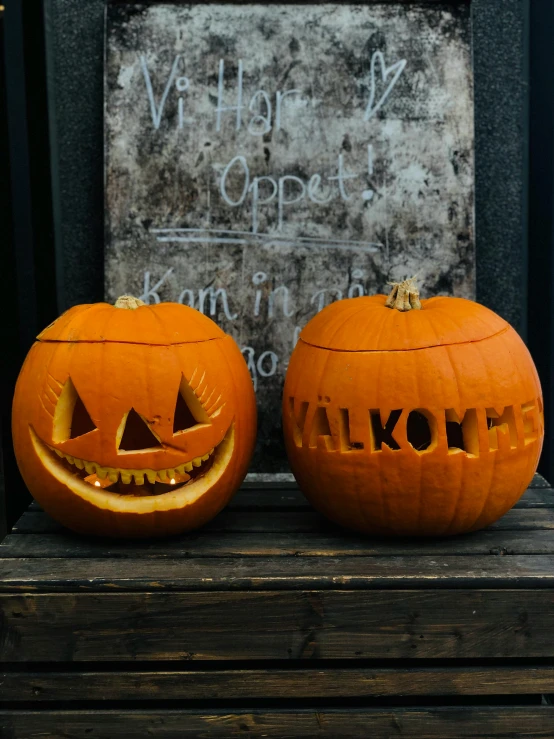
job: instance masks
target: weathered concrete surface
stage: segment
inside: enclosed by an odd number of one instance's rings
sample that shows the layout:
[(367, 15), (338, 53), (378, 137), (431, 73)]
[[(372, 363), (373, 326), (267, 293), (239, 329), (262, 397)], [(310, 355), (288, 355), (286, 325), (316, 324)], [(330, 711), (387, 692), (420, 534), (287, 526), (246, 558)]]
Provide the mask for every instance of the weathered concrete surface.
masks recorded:
[[(473, 297), (475, 278), (473, 223), (473, 108), (468, 6), (459, 4), (371, 5), (355, 6), (329, 5), (283, 6), (109, 6), (106, 79), (106, 298), (129, 291), (150, 300), (180, 300), (203, 310), (237, 339), (249, 362), (257, 387), (260, 411), (260, 440), (254, 469), (285, 469), (279, 425), (281, 384), (297, 330), (331, 299), (383, 291), (386, 281), (417, 273), (424, 294), (449, 293)], [(242, 100), (238, 99), (242, 70)], [(240, 111), (221, 108), (241, 105)]]

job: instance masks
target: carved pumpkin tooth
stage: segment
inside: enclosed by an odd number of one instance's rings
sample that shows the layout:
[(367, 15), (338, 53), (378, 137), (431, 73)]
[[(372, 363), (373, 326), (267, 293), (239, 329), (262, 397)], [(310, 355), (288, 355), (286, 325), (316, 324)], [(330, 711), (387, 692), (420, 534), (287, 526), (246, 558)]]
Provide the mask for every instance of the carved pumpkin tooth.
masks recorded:
[(84, 461), (80, 459), (76, 458), (74, 458), (74, 462), (75, 466), (79, 469), (83, 469), (84, 467)]
[(130, 472), (122, 470), (120, 474), (121, 474), (121, 479), (124, 484), (130, 484), (132, 480), (132, 475)]
[(177, 473), (181, 474), (184, 474), (185, 472), (185, 464), (182, 464), (175, 468)]
[(144, 471), (135, 470), (133, 473), (135, 479), (135, 483), (139, 485), (143, 485), (144, 483)]
[(74, 457), (70, 455), (66, 454), (65, 456), (68, 462), (69, 461), (72, 465), (74, 462)]
[(210, 455), (211, 454), (206, 454), (202, 456), (201, 459), (203, 462), (208, 460)]
[(172, 468), (169, 468), (165, 471), (167, 472), (168, 480), (168, 481), (175, 478), (176, 474), (176, 470)]
[(168, 481), (169, 477), (168, 474), (168, 470), (164, 469), (165, 470), (159, 470), (157, 474), (160, 480), (160, 481), (164, 482)]
[(61, 458), (63, 458), (65, 456), (63, 452), (62, 451), (58, 449), (54, 449), (55, 453)]
[(194, 467), (198, 467), (201, 466), (202, 462), (201, 458), (199, 457), (196, 458), (192, 460), (192, 464)]
[(105, 479), (107, 477), (108, 473), (108, 469), (100, 466), (101, 465), (96, 465), (96, 472), (97, 476), (101, 479)]
[(118, 481), (119, 475), (118, 471), (110, 468), (108, 471), (108, 476), (109, 480), (113, 483), (115, 483)]
[(193, 465), (192, 462), (188, 462), (184, 464), (184, 471), (188, 473), (189, 472), (193, 469)]
[(145, 474), (148, 480), (151, 484), (154, 484), (156, 480), (157, 474), (155, 471), (149, 469), (145, 471)]
[(95, 466), (92, 462), (85, 461), (84, 464), (85, 470), (86, 468), (87, 473), (91, 474), (95, 474)]

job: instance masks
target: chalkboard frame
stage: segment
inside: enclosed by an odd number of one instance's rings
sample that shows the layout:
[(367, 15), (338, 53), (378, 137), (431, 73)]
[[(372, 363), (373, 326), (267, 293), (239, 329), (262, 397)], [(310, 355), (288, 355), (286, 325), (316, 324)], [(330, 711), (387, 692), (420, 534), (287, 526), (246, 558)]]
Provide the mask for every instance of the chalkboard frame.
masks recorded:
[[(527, 332), (527, 231), (528, 97), (528, 44), (529, 0), (457, 0), (471, 5), (474, 70), (475, 123), (477, 299), (502, 315), (525, 337)], [(54, 219), (58, 301), (60, 312), (74, 304), (101, 300), (103, 296), (103, 252), (104, 230), (103, 207), (103, 42), (105, 5), (115, 0), (44, 0), (45, 18)], [(417, 0), (421, 4), (436, 3), (441, 0)], [(400, 3), (415, 0), (385, 0)], [(369, 0), (369, 4), (384, 0)]]

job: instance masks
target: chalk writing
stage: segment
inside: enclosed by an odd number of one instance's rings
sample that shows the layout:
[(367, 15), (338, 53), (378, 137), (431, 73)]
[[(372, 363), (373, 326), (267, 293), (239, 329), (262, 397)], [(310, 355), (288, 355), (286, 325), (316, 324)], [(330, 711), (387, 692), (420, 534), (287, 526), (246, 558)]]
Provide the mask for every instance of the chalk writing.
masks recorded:
[[(384, 56), (379, 49), (372, 54), (370, 69), (370, 92), (369, 99), (364, 116), (364, 120), (367, 121), (381, 109), (387, 100), (407, 64), (407, 60), (403, 59), (386, 68)], [(379, 67), (381, 77), (381, 81), (386, 83), (388, 78), (391, 77), (385, 89), (380, 98), (376, 102), (378, 81), (377, 78), (377, 67)]]
[(258, 375), (267, 378), (276, 375), (279, 359), (275, 352), (268, 350), (264, 351), (257, 357), (253, 347), (243, 347), (241, 350), (252, 378), (255, 392), (258, 388)]
[[(294, 310), (289, 308), (290, 295), (289, 290), (286, 286), (282, 285), (281, 286), (267, 290), (267, 317), (272, 318), (275, 313), (275, 307), (276, 297), (281, 297), (282, 312), (285, 317), (289, 317), (294, 314)], [(259, 316), (263, 290), (258, 288), (255, 294), (254, 316)], [(258, 272), (251, 278), (254, 285), (259, 286), (267, 281), (267, 275), (263, 272)]]
[(139, 298), (148, 305), (152, 302), (157, 303), (161, 302), (160, 296), (158, 292), (173, 272), (173, 268), (169, 268), (158, 281), (151, 288), (150, 281), (150, 271), (144, 271), (143, 287), (143, 291)]
[(333, 302), (333, 300), (340, 300), (343, 296), (342, 290), (338, 288), (324, 288), (317, 291), (311, 296), (310, 303), (316, 305), (317, 312), (321, 311), (326, 306), (328, 297), (331, 298), (329, 302)]
[[(223, 115), (229, 113), (234, 114), (235, 131), (239, 131), (243, 124), (243, 111), (246, 107), (253, 115), (247, 126), (248, 132), (255, 136), (260, 136), (269, 132), (273, 127), (271, 96), (263, 89), (256, 90), (252, 95), (247, 106), (243, 103), (243, 89), (244, 67), (243, 60), (238, 60), (235, 99), (234, 104), (224, 104), (225, 80), (225, 60), (220, 58), (218, 72), (218, 94), (216, 112), (216, 131), (221, 132)], [(369, 97), (364, 116), (364, 121), (369, 121), (385, 104), (406, 66), (408, 60), (402, 59), (387, 67), (385, 61), (383, 52), (376, 50), (371, 57), (369, 83)], [(140, 54), (140, 61), (152, 117), (152, 123), (155, 129), (159, 129), (166, 102), (174, 81), (178, 92), (183, 92), (189, 89), (190, 81), (188, 77), (182, 76), (177, 78), (178, 68), (182, 58), (180, 54), (175, 56), (160, 102), (156, 104), (146, 54)], [(280, 130), (282, 126), (284, 102), (287, 97), (296, 97), (304, 106), (308, 101), (302, 98), (302, 91), (297, 89), (275, 91), (276, 103), (274, 121), (276, 130)], [(379, 74), (381, 83), (386, 83), (386, 87), (378, 99), (377, 90), (379, 84)], [(263, 106), (265, 115), (259, 111), (259, 106)]]
[[(263, 89), (256, 90), (252, 95), (247, 107), (243, 103), (243, 80), (244, 72), (242, 59), (238, 61), (235, 104), (229, 105), (224, 104), (224, 89), (225, 63), (222, 58), (219, 62), (218, 79), (218, 96), (216, 112), (216, 130), (220, 132), (222, 125), (222, 118), (224, 113), (234, 113), (235, 130), (239, 131), (242, 127), (243, 119), (242, 112), (246, 107), (254, 114), (248, 123), (247, 129), (249, 133), (255, 136), (262, 136), (273, 129), (272, 105), (270, 95)], [(296, 89), (285, 90), (276, 90), (275, 123), (275, 130), (281, 130), (284, 102), (288, 96), (301, 96), (301, 91)]]
[[(229, 207), (241, 207), (249, 195), (252, 218), (252, 232), (257, 234), (259, 208), (275, 201), (278, 231), (282, 230), (287, 208), (307, 200), (315, 205), (325, 205), (337, 197), (347, 203), (357, 195), (346, 183), (360, 178), (360, 174), (348, 171), (343, 154), (338, 153), (336, 173), (325, 176), (316, 172), (306, 179), (293, 174), (285, 174), (279, 177), (264, 175), (252, 177), (249, 165), (245, 155), (235, 155), (224, 167), (219, 179), (219, 191), (222, 199)], [(305, 106), (311, 101), (304, 98), (300, 89), (279, 90), (275, 92), (275, 114), (273, 115), (272, 97), (263, 89), (254, 90), (246, 106), (243, 92), (244, 64), (242, 59), (238, 61), (235, 94), (233, 104), (225, 104), (225, 60), (220, 58), (218, 73), (218, 94), (216, 112), (216, 131), (221, 133), (224, 114), (232, 114), (235, 130), (240, 131), (243, 126), (243, 112), (246, 108), (252, 115), (247, 124), (247, 132), (254, 136), (262, 136), (269, 133), (272, 129), (281, 130), (283, 123), (284, 102), (288, 99)], [(371, 60), (369, 101), (363, 119), (368, 121), (386, 102), (407, 63), (404, 59), (386, 68), (382, 52), (376, 50)], [(178, 94), (190, 90), (191, 82), (188, 76), (178, 76), (179, 65), (184, 62), (182, 54), (175, 55), (160, 101), (156, 102), (146, 54), (141, 54), (140, 60), (154, 130), (159, 130), (169, 94), (174, 83)], [(178, 109), (178, 128), (182, 129), (186, 123), (193, 123), (193, 118), (185, 118), (185, 98), (180, 94), (177, 99)], [(377, 67), (381, 73), (382, 81), (388, 83), (380, 98), (375, 102), (377, 86)], [(229, 193), (229, 178), (242, 180), (242, 186), (234, 196)], [(367, 147), (368, 174), (373, 175), (373, 147), (370, 143)], [(373, 199), (374, 189), (362, 188), (359, 195), (366, 203)]]
[[(196, 309), (205, 314), (215, 316), (220, 308), (228, 320), (235, 321), (238, 314), (231, 311), (227, 289), (210, 286), (198, 289), (187, 287), (179, 291), (174, 298), (166, 292), (162, 298), (160, 294), (162, 286), (168, 285), (168, 281), (174, 270), (170, 267), (156, 283), (151, 287), (151, 272), (144, 272), (142, 280), (144, 289), (140, 297), (145, 303), (158, 303), (162, 300), (172, 300)], [(280, 315), (290, 319), (297, 311), (292, 302), (290, 288), (285, 285), (274, 286), (273, 281), (265, 272), (259, 271), (252, 276), (251, 281), (254, 291), (254, 295), (252, 315), (256, 318), (274, 318)], [(313, 314), (319, 312), (330, 302), (342, 299), (343, 291), (336, 287), (328, 287), (317, 290), (309, 298), (309, 304), (315, 308)], [(358, 297), (364, 295), (364, 285), (355, 281), (348, 289), (348, 297)], [(358, 280), (363, 279), (363, 271), (354, 269), (351, 279)], [(307, 306), (302, 305), (302, 312), (306, 314)], [(295, 330), (295, 337), (301, 329), (297, 326)]]
[(340, 239), (336, 238), (322, 238), (315, 236), (306, 237), (298, 236), (294, 238), (276, 233), (254, 233), (247, 231), (216, 229), (186, 228), (162, 228), (150, 230), (158, 243), (177, 243), (181, 244), (196, 243), (251, 245), (258, 243), (268, 242), (285, 246), (296, 245), (304, 247), (313, 247), (317, 249), (328, 249), (374, 253), (378, 252), (384, 245), (380, 242), (372, 242)]
[(156, 106), (152, 83), (145, 55), (141, 55), (140, 60), (145, 82), (147, 95), (152, 117), (152, 123), (155, 129), (159, 129), (166, 102), (171, 88), (176, 76), (179, 63), (181, 59), (181, 55), (177, 55), (174, 60), (160, 103)]
[(198, 309), (200, 312), (213, 317), (218, 315), (218, 306), (220, 307), (224, 315), (228, 320), (233, 321), (237, 318), (238, 314), (231, 312), (227, 290), (223, 288), (216, 288), (210, 286), (205, 288), (201, 288), (197, 291), (187, 288), (183, 289), (179, 294), (176, 302)]
[[(321, 186), (322, 176), (316, 172), (307, 181), (295, 175), (285, 175), (275, 178), (267, 175), (251, 178), (250, 169), (246, 158), (241, 155), (234, 156), (224, 168), (220, 178), (220, 194), (224, 202), (231, 207), (241, 207), (250, 195), (250, 207), (252, 215), (252, 234), (258, 231), (258, 221), (259, 207), (268, 205), (276, 200), (277, 226), (278, 231), (282, 230), (285, 220), (285, 212), (290, 206), (298, 204), (307, 199), (315, 204), (323, 205), (338, 197), (347, 203), (354, 197), (354, 192), (347, 189), (346, 181), (358, 179), (360, 175), (347, 171), (343, 154), (338, 154), (337, 174), (326, 176), (327, 195), (320, 196), (320, 192), (326, 188)], [(229, 192), (229, 182), (231, 178), (240, 182), (238, 189), (239, 194), (233, 197)], [(365, 200), (370, 200), (369, 191), (365, 189), (360, 195)], [(333, 190), (328, 183), (337, 184), (337, 188)]]

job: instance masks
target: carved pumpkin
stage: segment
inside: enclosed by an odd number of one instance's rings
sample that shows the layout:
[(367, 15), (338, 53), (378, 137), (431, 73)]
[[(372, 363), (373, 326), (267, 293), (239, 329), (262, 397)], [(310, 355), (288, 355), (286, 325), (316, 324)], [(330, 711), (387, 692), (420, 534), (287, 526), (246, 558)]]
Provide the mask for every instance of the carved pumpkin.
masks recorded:
[(515, 330), (499, 316), (475, 302), (459, 298), (437, 297), (420, 302), (412, 281), (396, 285), (392, 294), (342, 300), (327, 307), (306, 325), (293, 352), (286, 377), (283, 402), (284, 433), (290, 464), (302, 490), (317, 509), (340, 524), (364, 532), (391, 535), (447, 535), (476, 530), (492, 523), (512, 507), (530, 483), (541, 452), (544, 426), (541, 387), (532, 359)]
[(44, 509), (60, 522), (78, 532), (130, 537), (169, 534), (196, 528), (211, 519), (225, 506), (245, 476), (253, 449), (256, 423), (254, 390), (248, 371), (237, 345), (208, 318), (186, 306), (170, 303), (148, 306), (125, 296), (113, 306), (103, 303), (73, 307), (42, 332), (26, 358), (16, 386), (13, 408), (13, 435), (17, 461), (28, 488)]

